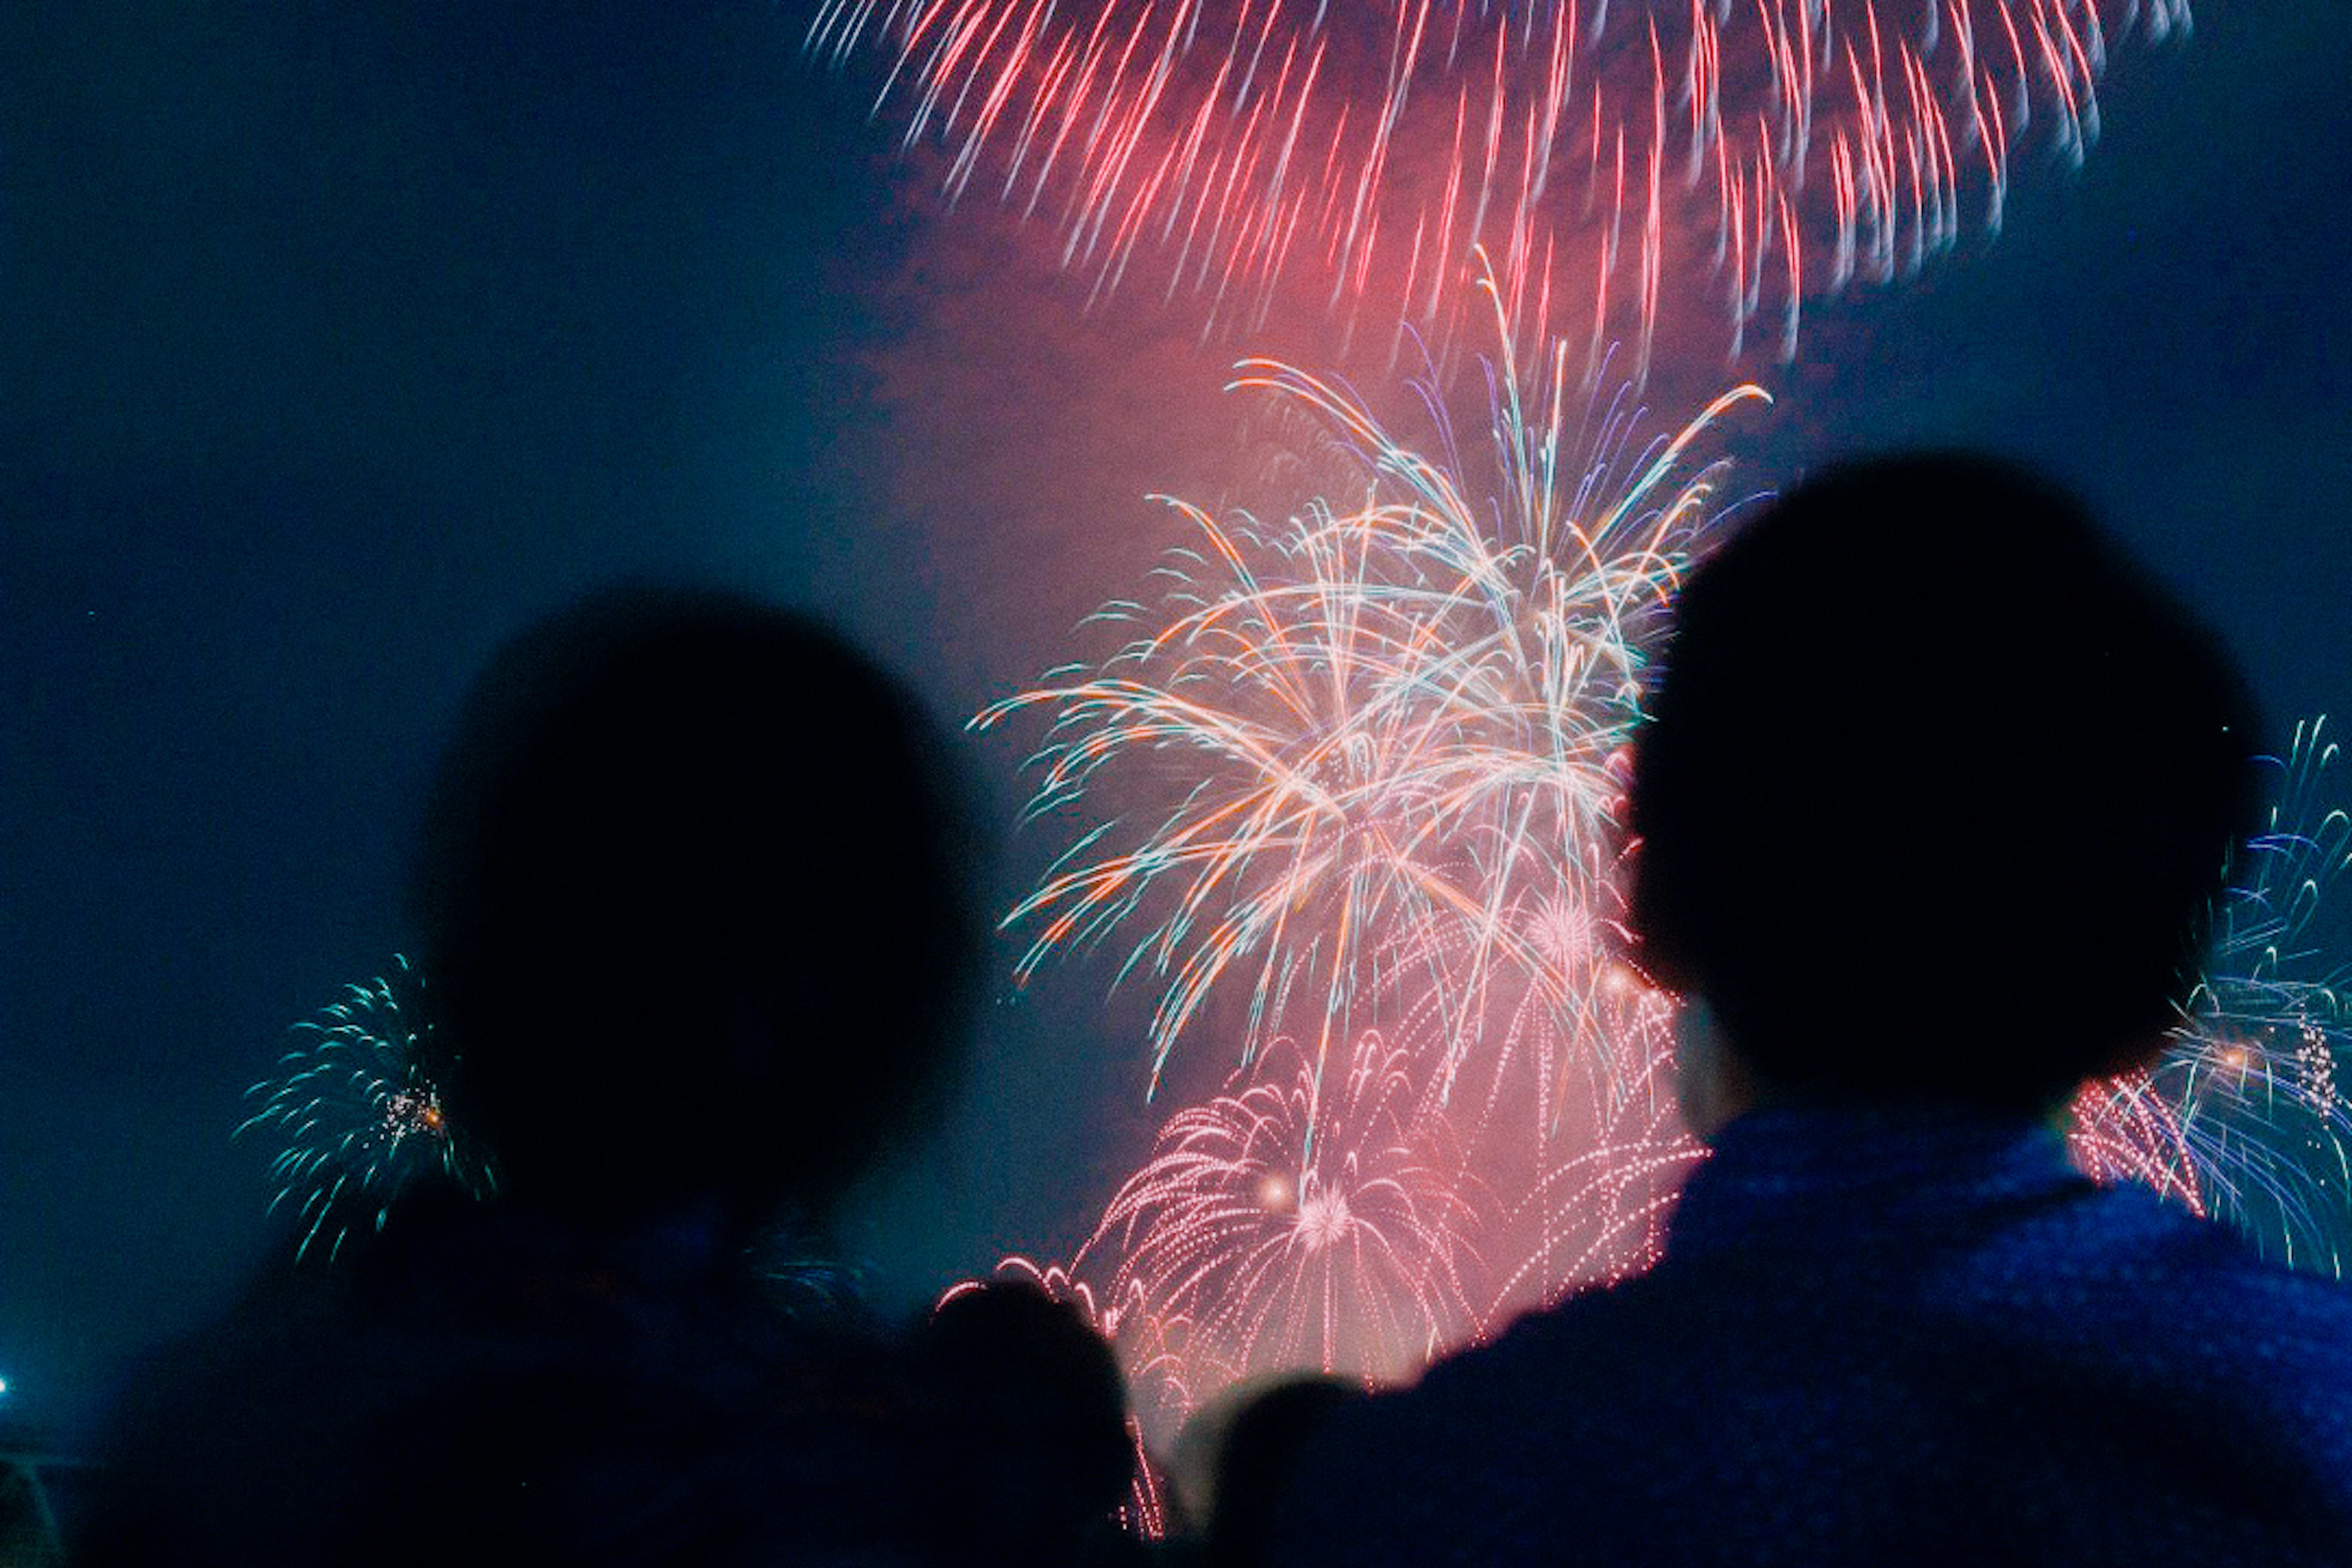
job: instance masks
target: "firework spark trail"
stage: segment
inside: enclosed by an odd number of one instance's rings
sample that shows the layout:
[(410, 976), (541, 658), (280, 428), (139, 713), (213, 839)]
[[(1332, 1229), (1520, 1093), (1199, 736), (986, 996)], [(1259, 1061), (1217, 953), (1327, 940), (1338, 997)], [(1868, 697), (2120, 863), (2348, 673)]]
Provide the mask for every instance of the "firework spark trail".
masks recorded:
[(2298, 723), (2264, 832), (2253, 840), (2241, 880), (2221, 908), (2214, 956), (2162, 1058), (2151, 1070), (2085, 1091), (2076, 1103), (2073, 1142), (2086, 1169), (2095, 1175), (2140, 1180), (2191, 1208), (2229, 1223), (2262, 1252), (2294, 1266), (2342, 1276), (2352, 1247), (2352, 1111), (2337, 1077), (2337, 1058), (2352, 1039), (2345, 1005), (2344, 917), (2336, 891), (2352, 860), (2352, 816), (2333, 802), (2337, 750), (2322, 718)]
[(422, 1181), (442, 1176), (478, 1193), (491, 1185), (489, 1171), (446, 1121), (437, 1091), (424, 1073), (421, 1052), (428, 1025), (419, 1005), (424, 984), (404, 958), (395, 955), (394, 969), (366, 984), (348, 986), (346, 997), (294, 1027), (301, 1043), (280, 1058), (278, 1074), (247, 1091), (262, 1106), (236, 1130), (236, 1134), (269, 1132), (282, 1142), (270, 1168), (278, 1185), (270, 1211), (291, 1207), (304, 1228), (296, 1247), (298, 1259), (321, 1245), (331, 1259), (339, 1254), (355, 1228), (381, 1229), (401, 1194)]
[(1186, 1323), (1183, 1384), (1189, 1404), (1251, 1373), (1310, 1365), (1370, 1379), (1395, 1379), (1477, 1330), (1475, 1237), (1481, 1197), (1442, 1116), (1430, 1113), (1405, 1052), (1370, 1030), (1352, 1040), (1330, 1083), (1321, 1082), (1312, 1056), (1279, 1041), (1255, 1068), (1238, 1072), (1225, 1093), (1175, 1114), (1160, 1131), (1150, 1156), (1113, 1198), (1076, 1267), (1108, 1258), (1114, 1291)]
[[(1363, 500), (1349, 507), (1316, 502), (1275, 529), (1173, 501), (1202, 542), (1170, 557), (1163, 620), (1094, 669), (1075, 668), (982, 712), (980, 730), (1035, 708), (1051, 714), (1029, 815), (1057, 813), (1116, 781), (1121, 794), (1158, 778), (1176, 798), (1141, 827), (1117, 818), (1082, 835), (1005, 922), (1035, 930), (1017, 973), (1024, 982), (1055, 951), (1129, 936), (1121, 976), (1146, 973), (1163, 986), (1153, 1017), (1154, 1079), (1213, 994), (1238, 982), (1250, 997), (1243, 1060), (1279, 1032), (1311, 1039), (1319, 1063), (1407, 968), (1444, 950), (1439, 984), (1464, 997), (1483, 994), (1496, 965), (1539, 973), (1524, 912), (1554, 894), (1579, 910), (1602, 909), (1624, 739), (1637, 713), (1638, 680), (1669, 594), (1712, 522), (1726, 461), (1696, 458), (1698, 440), (1730, 409), (1767, 395), (1751, 385), (1727, 393), (1673, 438), (1637, 444), (1640, 409), (1573, 400), (1566, 346), (1556, 346), (1530, 382), (1510, 348), (1498, 282), (1487, 278), (1500, 351), (1490, 382), (1491, 471), (1482, 484), (1397, 442), (1357, 400), (1328, 383), (1272, 361), (1244, 361), (1235, 385), (1265, 390), (1322, 418), (1354, 451)], [(1444, 1034), (1444, 1094), (1480, 1048), (1475, 1024)], [(1434, 391), (1423, 387), (1444, 452), (1455, 450)], [(1106, 615), (1132, 622), (1145, 612), (1122, 605)]]
[(1148, 252), (1165, 285), (1244, 325), (1261, 322), (1284, 276), (1316, 279), (1328, 296), (1438, 332), (1460, 271), (1481, 243), (1499, 258), (1512, 323), (1540, 342), (1563, 327), (1576, 289), (1591, 289), (1591, 349), (1621, 337), (1637, 345), (1635, 376), (1645, 374), (1669, 268), (1682, 296), (1721, 300), (1737, 353), (1754, 322), (1776, 317), (1779, 353), (1792, 358), (1805, 291), (1895, 277), (1953, 245), (1971, 222), (1998, 230), (2017, 152), (2040, 143), (2077, 163), (2095, 136), (2110, 37), (2136, 32), (2154, 42), (2189, 30), (2188, 0), (822, 0), (806, 37), (811, 53), (838, 62), (872, 53), (889, 60), (875, 107), (903, 119), (907, 142), (941, 144), (950, 200), (982, 186), (1027, 215), (1047, 208), (1063, 235), (1063, 259), (1108, 290)]
[[(1198, 1405), (1202, 1394), (1187, 1382), (1182, 1348), (1190, 1336), (1190, 1322), (1181, 1314), (1155, 1310), (1137, 1281), (1130, 1279), (1101, 1293), (1070, 1268), (1013, 1256), (999, 1264), (995, 1277), (1033, 1286), (1055, 1300), (1070, 1304), (1112, 1346), (1128, 1375), (1132, 1410), (1146, 1424), (1168, 1424)], [(942, 1301), (974, 1286), (967, 1282), (951, 1289)]]
[(2193, 1148), (2189, 1143), (2176, 1102), (2158, 1089), (2150, 1072), (2136, 1071), (2084, 1087), (2071, 1105), (2066, 1132), (2071, 1153), (2079, 1168), (2095, 1179), (2105, 1183), (2134, 1182), (2205, 1218), (2210, 1215)]
[(1487, 1276), (1481, 1320), (1486, 1332), (1497, 1332), (1517, 1313), (1549, 1302), (1570, 1291), (1625, 1278), (1649, 1268), (1663, 1250), (1666, 1220), (1685, 1178), (1706, 1152), (1684, 1130), (1671, 1088), (1672, 1006), (1662, 994), (1626, 980), (1598, 980), (1593, 988), (1615, 1001), (1613, 1026), (1589, 1048), (1615, 1052), (1619, 1059), (1604, 1067), (1589, 1066), (1578, 1078), (1585, 1102), (1572, 1109), (1573, 1130), (1543, 1142), (1533, 1178), (1489, 1232), (1488, 1251), (1498, 1262)]

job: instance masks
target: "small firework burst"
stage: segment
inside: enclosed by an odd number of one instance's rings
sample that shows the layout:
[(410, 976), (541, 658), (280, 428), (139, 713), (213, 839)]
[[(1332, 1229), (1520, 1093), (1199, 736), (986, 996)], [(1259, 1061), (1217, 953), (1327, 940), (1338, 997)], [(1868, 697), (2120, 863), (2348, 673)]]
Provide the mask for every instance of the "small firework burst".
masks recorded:
[(2347, 973), (2338, 886), (2352, 859), (2352, 816), (2332, 804), (2330, 771), (2339, 755), (2322, 718), (2298, 723), (2264, 830), (2251, 842), (2241, 879), (2219, 910), (2213, 954), (2161, 1059), (2149, 1070), (2091, 1087), (2076, 1102), (2072, 1137), (2078, 1157), (2094, 1176), (2133, 1179), (2233, 1226), (2267, 1257), (2340, 1277), (2352, 1255), (2352, 1110), (2340, 1082), (2337, 1059), (2352, 1040), (2343, 994)]
[(431, 1024), (424, 1007), (424, 982), (404, 957), (395, 955), (394, 968), (293, 1027), (298, 1044), (279, 1059), (278, 1073), (247, 1091), (261, 1107), (237, 1127), (236, 1135), (269, 1133), (282, 1142), (270, 1167), (278, 1184), (270, 1209), (292, 1211), (299, 1223), (297, 1258), (322, 1250), (331, 1260), (356, 1232), (382, 1229), (400, 1195), (423, 1182), (446, 1179), (478, 1195), (493, 1184), (487, 1163), (455, 1131), (424, 1065)]
[(785, 1317), (799, 1321), (825, 1321), (855, 1312), (867, 1299), (872, 1266), (863, 1259), (843, 1257), (821, 1231), (789, 1218), (772, 1227), (753, 1244), (749, 1259), (770, 1303)]
[(1465, 1168), (1444, 1118), (1429, 1110), (1405, 1051), (1366, 1030), (1326, 1075), (1286, 1039), (1213, 1100), (1176, 1113), (1160, 1131), (1152, 1154), (1114, 1197), (1078, 1262), (1108, 1267), (1118, 1300), (1147, 1301), (1182, 1327), (1178, 1384), (1190, 1404), (1245, 1375), (1305, 1366), (1373, 1380), (1396, 1380), (1475, 1331), (1473, 1239), (1481, 1211), (1479, 1185)]

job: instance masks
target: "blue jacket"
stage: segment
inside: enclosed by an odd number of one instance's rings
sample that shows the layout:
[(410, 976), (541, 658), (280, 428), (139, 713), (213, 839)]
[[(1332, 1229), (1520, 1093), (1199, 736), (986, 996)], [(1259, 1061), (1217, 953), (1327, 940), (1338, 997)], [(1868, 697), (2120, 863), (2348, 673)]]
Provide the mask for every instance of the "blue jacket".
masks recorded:
[(1577, 1297), (1430, 1371), (1418, 1386), (1345, 1412), (1307, 1452), (1277, 1532), (1275, 1562), (1297, 1563), (2352, 1563), (2352, 1290), (2264, 1264), (2222, 1231), (2130, 1188), (2099, 1188), (2074, 1172), (2059, 1135), (2041, 1124), (1943, 1111), (1850, 1111), (1809, 1108), (1762, 1110), (1727, 1127), (1682, 1196), (1663, 1261), (1646, 1276)]

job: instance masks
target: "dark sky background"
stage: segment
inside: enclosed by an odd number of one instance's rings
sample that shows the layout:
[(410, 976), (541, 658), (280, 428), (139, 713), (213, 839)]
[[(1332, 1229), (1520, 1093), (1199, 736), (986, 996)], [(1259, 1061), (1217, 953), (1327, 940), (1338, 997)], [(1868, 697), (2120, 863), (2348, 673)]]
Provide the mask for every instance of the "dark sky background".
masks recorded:
[[(227, 1137), (287, 1029), (403, 947), (402, 876), (423, 779), (467, 677), (527, 616), (622, 574), (733, 583), (824, 612), (866, 638), (954, 721), (1087, 645), (1076, 623), (1139, 578), (1173, 533), (1148, 490), (1221, 502), (1246, 494), (1248, 412), (1216, 391), (1237, 348), (1138, 293), (1089, 314), (1041, 237), (980, 208), (940, 214), (923, 174), (865, 113), (866, 85), (804, 62), (793, 5), (109, 3), (7, 7), (0, 32), (0, 1370), (16, 1407), (68, 1427), (86, 1421), (133, 1352), (215, 1311), (265, 1254), (266, 1150)], [(2207, 0), (2186, 47), (2116, 49), (2102, 141), (2082, 171), (2021, 152), (2007, 230), (1907, 280), (1816, 309), (1796, 369), (1769, 372), (1781, 405), (1736, 432), (1744, 483), (1771, 485), (1832, 453), (1898, 440), (1972, 441), (2031, 458), (2080, 486), (2239, 645), (2280, 720), (2349, 700), (2352, 307), (2346, 300), (2352, 35), (2329, 4)], [(1147, 1136), (1139, 997), (1103, 1001), (1107, 967), (1065, 967), (1012, 1000), (1007, 944), (959, 1119), (874, 1195), (858, 1237), (908, 1300), (1010, 1250), (1066, 1253)], [(1002, 821), (1018, 806), (1019, 737), (977, 743)], [(1032, 875), (1057, 841), (1029, 834), (1005, 854), (1004, 889)], [(610, 1085), (617, 1138), (637, 1098)]]

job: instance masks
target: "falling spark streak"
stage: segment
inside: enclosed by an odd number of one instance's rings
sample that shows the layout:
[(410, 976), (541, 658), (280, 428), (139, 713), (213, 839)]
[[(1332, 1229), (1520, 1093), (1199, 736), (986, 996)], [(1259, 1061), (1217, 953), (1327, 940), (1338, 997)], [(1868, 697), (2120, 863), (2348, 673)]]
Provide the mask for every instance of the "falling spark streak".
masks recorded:
[[(1065, 264), (1089, 271), (1097, 295), (1116, 287), (1149, 247), (1167, 283), (1239, 327), (1259, 323), (1286, 274), (1303, 275), (1336, 305), (1451, 336), (1443, 310), (1481, 243), (1498, 255), (1515, 329), (1526, 302), (1574, 286), (1592, 289), (1593, 340), (1636, 342), (1636, 379), (1646, 367), (1671, 266), (1679, 296), (1724, 299), (1735, 353), (1751, 319), (1778, 307), (1780, 353), (1791, 357), (1807, 277), (1828, 288), (1897, 278), (1959, 242), (1971, 207), (1985, 232), (2000, 229), (2018, 142), (2040, 116), (2057, 155), (2078, 163), (2096, 136), (2111, 34), (2159, 42), (2189, 30), (2188, 0), (1704, 0), (1636, 7), (1567, 0), (1365, 0), (1308, 8), (1259, 0), (821, 0), (805, 38), (810, 53), (838, 64), (874, 52), (888, 58), (875, 108), (902, 118), (907, 142), (940, 142), (950, 200), (991, 164), (1002, 169), (1002, 197), (1034, 215), (1052, 192)], [(1780, 299), (1761, 289), (1765, 220), (1777, 214)], [(1720, 291), (1681, 285), (1719, 274)]]
[(1688, 1173), (1704, 1158), (1704, 1149), (1683, 1130), (1671, 1088), (1671, 1006), (1619, 968), (1608, 971), (1591, 989), (1615, 1005), (1615, 1016), (1587, 1050), (1612, 1053), (1617, 1059), (1596, 1070), (1590, 1061), (1577, 1078), (1587, 1103), (1566, 1110), (1576, 1125), (1573, 1136), (1548, 1141), (1535, 1180), (1493, 1228), (1490, 1252), (1508, 1264), (1489, 1274), (1484, 1331), (1496, 1333), (1517, 1312), (1547, 1303), (1568, 1291), (1621, 1279), (1649, 1268), (1663, 1252), (1666, 1218)]

